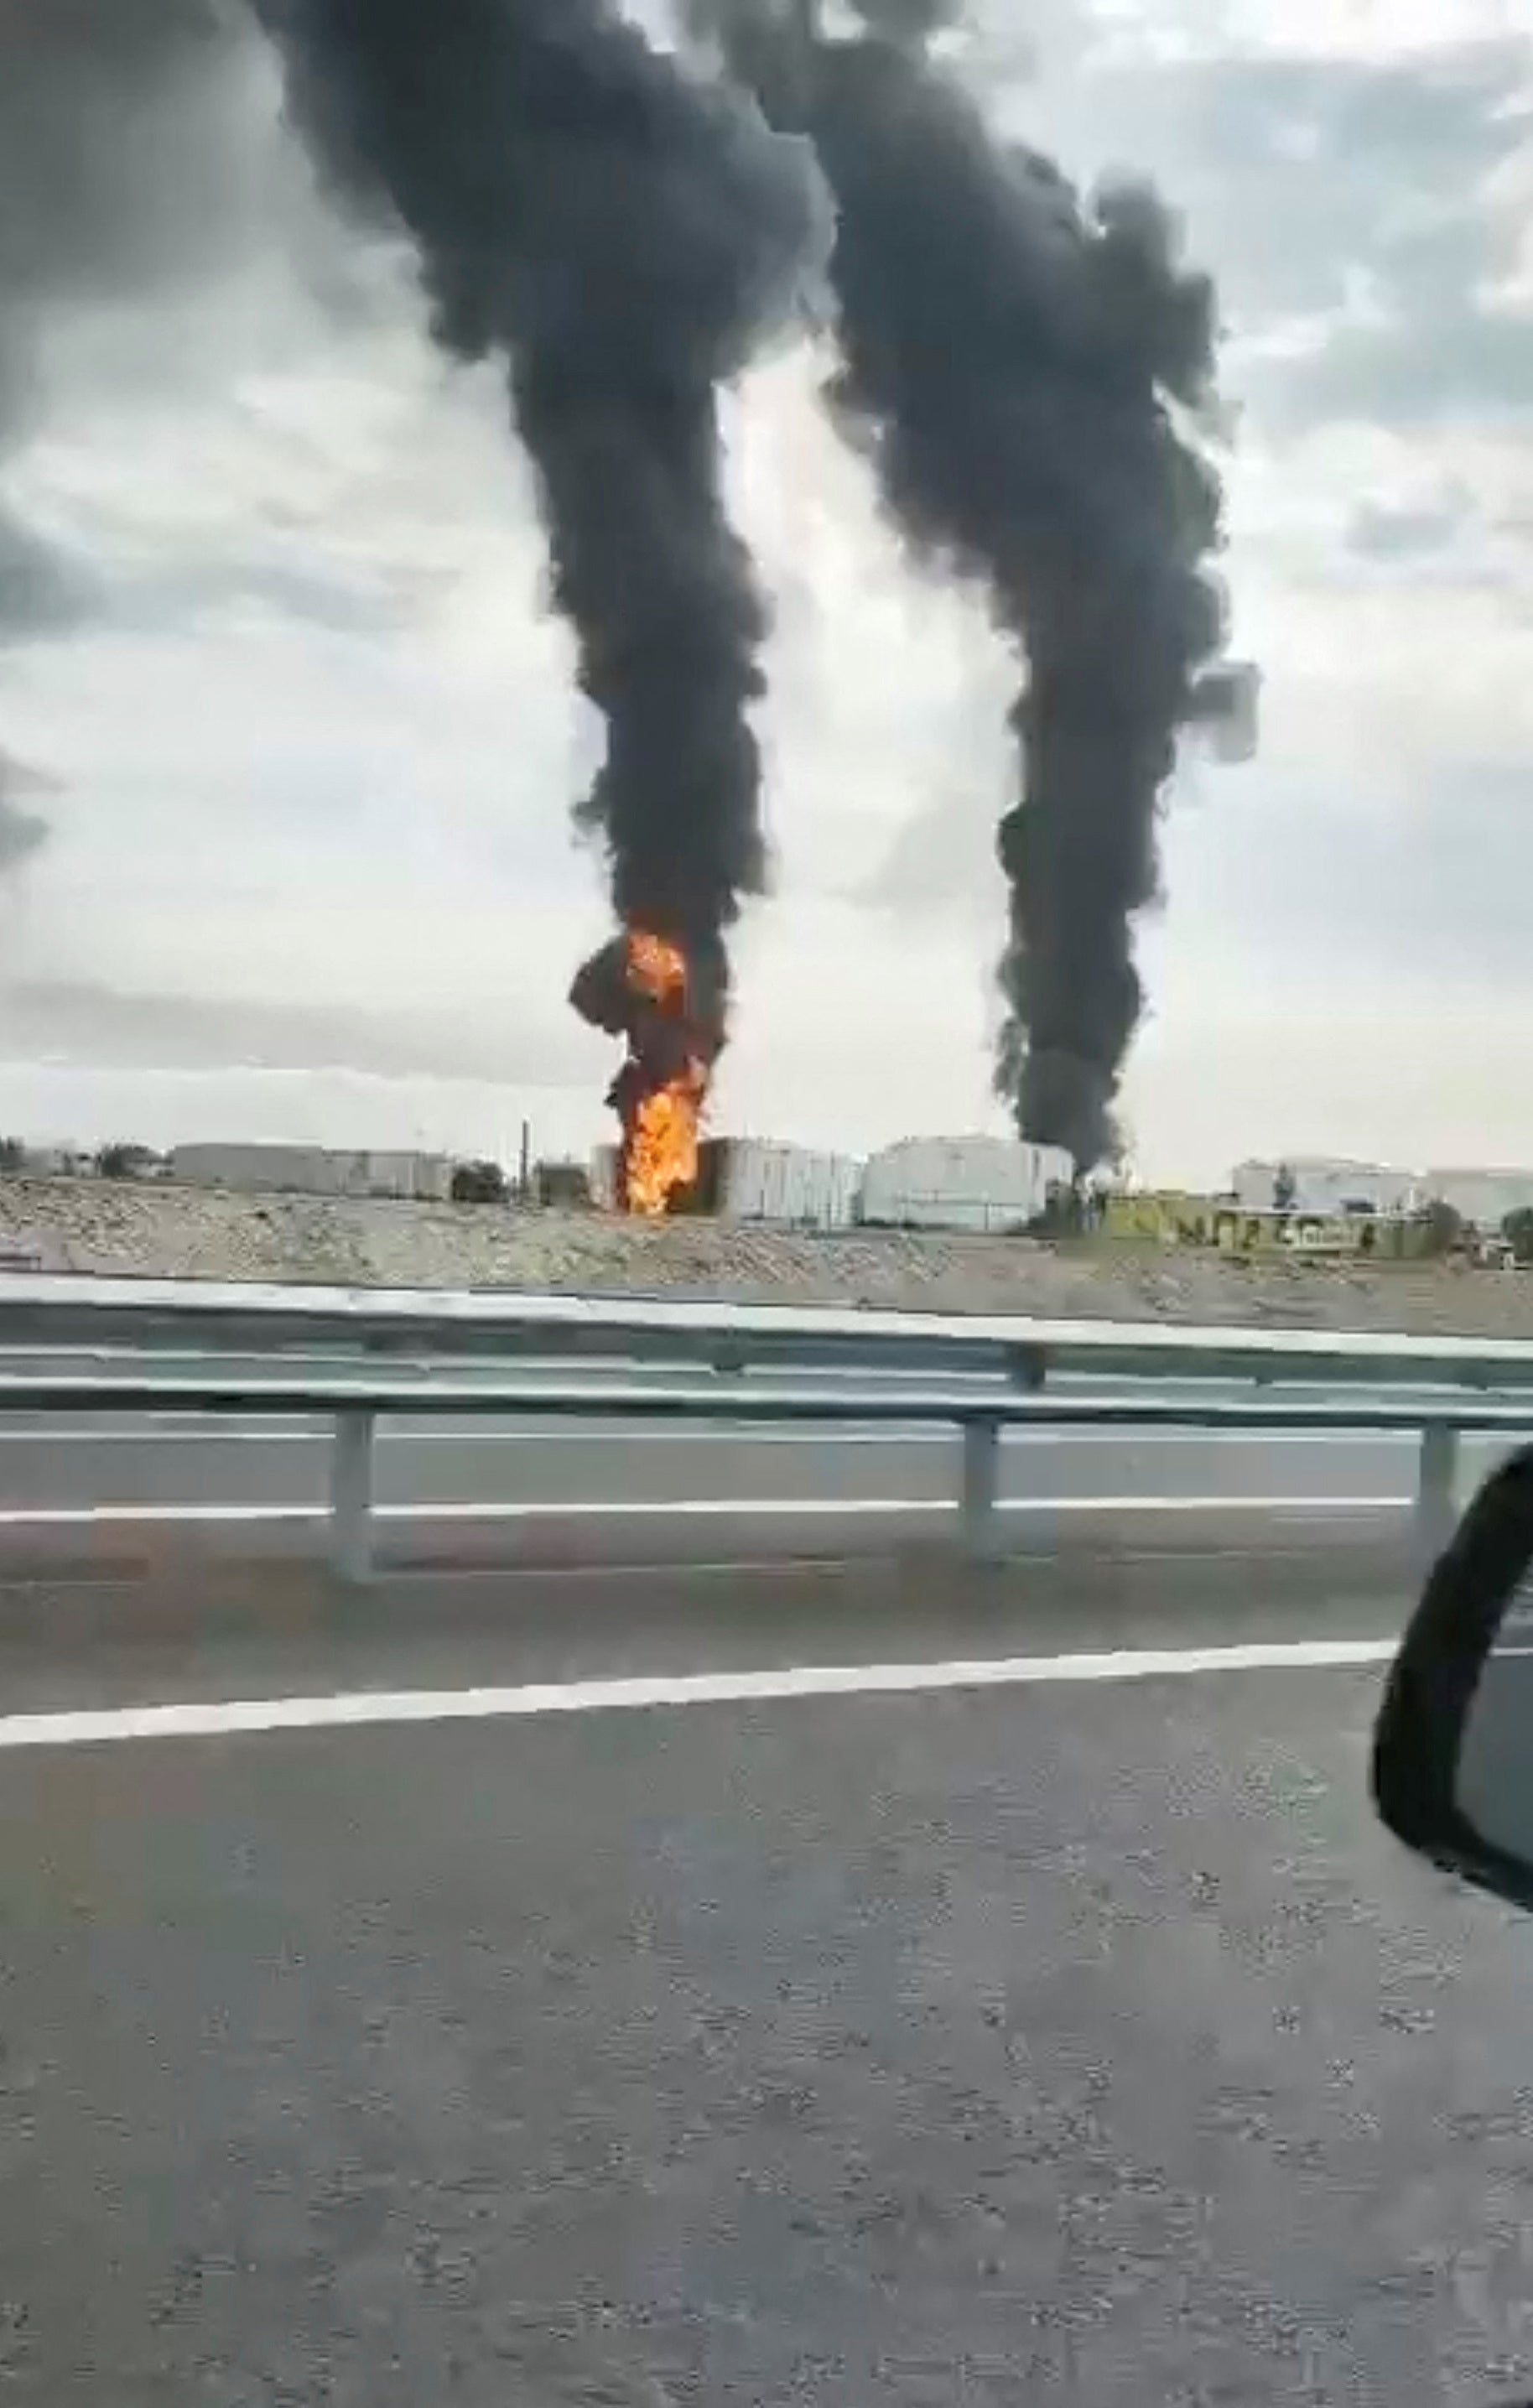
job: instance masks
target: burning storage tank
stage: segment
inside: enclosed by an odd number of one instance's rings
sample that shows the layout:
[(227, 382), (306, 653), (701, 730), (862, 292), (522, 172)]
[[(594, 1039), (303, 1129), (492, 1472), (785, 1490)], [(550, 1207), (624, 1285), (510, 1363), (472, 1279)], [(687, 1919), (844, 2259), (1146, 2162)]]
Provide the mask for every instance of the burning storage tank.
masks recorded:
[(651, 931), (633, 929), (610, 940), (584, 964), (571, 988), (571, 1004), (589, 1023), (626, 1040), (627, 1054), (607, 1097), (623, 1126), (614, 1200), (621, 1210), (651, 1217), (663, 1217), (697, 1181), (700, 1118), (712, 1067), (723, 1042), (722, 1000), (707, 1001), (695, 966), (676, 944)]
[[(751, 1139), (724, 1138), (703, 1141), (698, 1148), (696, 1176), (689, 1185), (672, 1191), (666, 1209), (671, 1215), (709, 1216), (730, 1223), (830, 1230), (853, 1226), (863, 1169), (856, 1158), (786, 1143)], [(623, 1155), (619, 1147), (601, 1146), (594, 1156), (591, 1185), (594, 1199), (609, 1209), (621, 1208)]]
[(913, 1138), (898, 1141), (869, 1159), (863, 1176), (860, 1218), (867, 1226), (930, 1227), (997, 1233), (1024, 1227), (1045, 1211), (1052, 1191), (1071, 1184), (1075, 1163), (1067, 1151), (979, 1134), (949, 1138)]

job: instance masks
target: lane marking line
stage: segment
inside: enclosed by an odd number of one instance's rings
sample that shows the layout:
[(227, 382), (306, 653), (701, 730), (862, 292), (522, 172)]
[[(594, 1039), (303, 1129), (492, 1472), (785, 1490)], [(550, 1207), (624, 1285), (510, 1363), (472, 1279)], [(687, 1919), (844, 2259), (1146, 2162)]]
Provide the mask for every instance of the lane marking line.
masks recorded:
[(250, 1426), (232, 1416), (216, 1429), (203, 1425), (182, 1428), (168, 1426), (160, 1416), (148, 1416), (142, 1430), (101, 1429), (28, 1430), (0, 1429), (0, 1445), (50, 1449), (58, 1445), (101, 1446), (132, 1445), (158, 1448), (204, 1444), (245, 1444), (255, 1442), (291, 1446), (311, 1446), (328, 1441), (330, 1432), (327, 1426), (274, 1427), (270, 1421)]
[(1049, 1656), (839, 1667), (809, 1666), (749, 1671), (601, 1679), (448, 1691), (347, 1692), (334, 1695), (214, 1701), (0, 1716), (0, 1751), (461, 1721), (483, 1721), (589, 1713), (1062, 1684), (1112, 1684), (1258, 1671), (1366, 1668), (1388, 1662), (1397, 1650), (1394, 1639), (1254, 1642), (1202, 1648), (1125, 1650)]
[[(771, 1555), (691, 1555), (588, 1561), (458, 1561), (380, 1566), (380, 1580), (392, 1587), (429, 1581), (434, 1588), (494, 1584), (500, 1589), (591, 1580), (594, 1572), (615, 1584), (662, 1583), (673, 1589), (680, 1584), (728, 1574), (784, 1584), (813, 1574), (861, 1576), (868, 1559), (842, 1552), (831, 1555), (795, 1552)], [(1225, 1545), (1214, 1557), (1207, 1548), (1167, 1547), (1118, 1549), (1112, 1558), (1115, 1567), (1209, 1567), (1297, 1565), (1312, 1562), (1312, 1551), (1306, 1547), (1266, 1546), (1251, 1554)], [(80, 1564), (45, 1576), (48, 1594), (120, 1592), (136, 1575), (110, 1565)], [(1002, 1568), (1011, 1571), (1048, 1567), (1056, 1560), (1051, 1548), (1008, 1548)], [(0, 1598), (40, 1585), (36, 1571), (7, 1570), (0, 1564)]]
[[(644, 1427), (596, 1418), (583, 1430), (523, 1427), (491, 1422), (454, 1428), (405, 1428), (386, 1423), (377, 1432), (380, 1442), (416, 1446), (511, 1445), (707, 1444), (922, 1447), (958, 1440), (951, 1425), (917, 1421), (903, 1428), (788, 1429), (766, 1424), (729, 1423), (687, 1429)], [(0, 1445), (50, 1448), (57, 1445), (138, 1446), (231, 1444), (253, 1442), (305, 1447), (329, 1442), (329, 1425), (300, 1420), (283, 1426), (232, 1415), (215, 1425), (175, 1414), (147, 1416), (144, 1428), (0, 1428)], [(1097, 1430), (1002, 1429), (1002, 1443), (1023, 1446), (1156, 1447), (1212, 1446), (1265, 1449), (1272, 1444), (1323, 1448), (1411, 1447), (1418, 1443), (1413, 1433), (1397, 1431), (1138, 1430), (1127, 1426)], [(1494, 1432), (1482, 1442), (1497, 1443)]]
[[(473, 1522), (679, 1518), (855, 1518), (958, 1513), (952, 1498), (812, 1498), (801, 1499), (745, 1498), (528, 1501), (518, 1500), (414, 1502), (375, 1505), (373, 1517), (381, 1522)], [(1415, 1501), (1411, 1496), (1185, 1497), (1156, 1495), (1000, 1498), (995, 1510), (1011, 1514), (1379, 1513), (1408, 1510)], [(244, 1525), (324, 1522), (331, 1517), (327, 1503), (130, 1503), (0, 1508), (0, 1528), (89, 1526), (93, 1524)]]

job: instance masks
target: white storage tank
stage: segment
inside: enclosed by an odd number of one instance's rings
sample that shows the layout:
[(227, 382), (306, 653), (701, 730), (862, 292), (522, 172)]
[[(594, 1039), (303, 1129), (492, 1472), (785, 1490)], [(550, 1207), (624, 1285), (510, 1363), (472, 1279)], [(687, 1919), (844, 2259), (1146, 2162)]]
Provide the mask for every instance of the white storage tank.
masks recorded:
[(370, 1153), (363, 1157), (364, 1192), (371, 1196), (436, 1202), (449, 1200), (452, 1168), (447, 1156), (404, 1150)]
[(339, 1192), (335, 1156), (310, 1146), (226, 1141), (200, 1141), (175, 1146), (168, 1157), (168, 1175), (174, 1182), (247, 1193), (290, 1192), (324, 1194)]
[(900, 1227), (929, 1227), (996, 1233), (1023, 1229), (1044, 1211), (1052, 1188), (1069, 1183), (1074, 1167), (1066, 1151), (982, 1135), (910, 1139), (898, 1141), (869, 1159), (863, 1176), (860, 1218), (867, 1225)]
[(1344, 1158), (1297, 1156), (1280, 1159), (1241, 1162), (1231, 1175), (1234, 1198), (1244, 1211), (1277, 1210), (1280, 1187), (1288, 1194), (1289, 1209), (1309, 1215), (1330, 1216), (1365, 1210), (1384, 1215), (1414, 1210), (1420, 1183), (1413, 1172)]
[(791, 1227), (827, 1229), (851, 1226), (854, 1214), (860, 1177), (859, 1166), (852, 1158), (783, 1143), (750, 1139), (729, 1139), (719, 1141), (717, 1181), (712, 1205), (720, 1217), (736, 1222), (758, 1222)]
[(447, 1157), (410, 1151), (368, 1152), (273, 1143), (201, 1142), (177, 1146), (167, 1159), (167, 1176), (183, 1183), (251, 1193), (296, 1193), (336, 1197), (379, 1197), (443, 1200), (449, 1193), (451, 1168)]
[(593, 1150), (590, 1166), (590, 1187), (593, 1203), (600, 1209), (610, 1211), (616, 1209), (618, 1197), (620, 1150), (615, 1144), (602, 1143)]

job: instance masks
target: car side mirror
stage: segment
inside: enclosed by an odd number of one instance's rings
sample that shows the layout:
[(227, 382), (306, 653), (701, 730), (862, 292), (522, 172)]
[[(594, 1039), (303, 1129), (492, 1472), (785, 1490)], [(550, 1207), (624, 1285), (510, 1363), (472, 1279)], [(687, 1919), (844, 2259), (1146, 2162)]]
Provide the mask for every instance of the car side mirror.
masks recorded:
[(1409, 1846), (1466, 1880), (1533, 1912), (1533, 1448), (1510, 1458), (1483, 1484), (1432, 1571), (1391, 1670), (1374, 1736), (1372, 1782), (1375, 1803), (1386, 1827)]

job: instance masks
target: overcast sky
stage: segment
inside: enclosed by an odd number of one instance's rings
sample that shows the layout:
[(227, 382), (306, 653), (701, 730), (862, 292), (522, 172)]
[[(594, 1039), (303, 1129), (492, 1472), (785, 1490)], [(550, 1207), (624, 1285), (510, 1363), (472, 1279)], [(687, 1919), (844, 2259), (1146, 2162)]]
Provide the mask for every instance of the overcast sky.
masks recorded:
[[(36, 1136), (290, 1136), (510, 1152), (523, 1114), (546, 1152), (593, 1143), (613, 1049), (566, 1008), (570, 970), (607, 929), (600, 861), (572, 840), (566, 813), (596, 758), (542, 595), (540, 539), (495, 377), (447, 368), (425, 341), (407, 258), (337, 221), (281, 124), (275, 68), (239, 19), (220, 38), (186, 36), (203, 0), (72, 0), (80, 22), (165, 23), (165, 41), (107, 47), (98, 76), (37, 81), (30, 0), (0, 0), (0, 752), (35, 775), (0, 771), (0, 1128)], [(1424, 1161), (1533, 1161), (1533, 0), (988, 0), (965, 59), (1008, 125), (1087, 181), (1110, 167), (1147, 168), (1184, 212), (1190, 251), (1217, 273), (1225, 308), (1234, 648), (1265, 669), (1261, 757), (1235, 769), (1189, 756), (1168, 802), (1164, 910), (1140, 940), (1153, 1001), (1125, 1090), (1139, 1166), (1151, 1177), (1220, 1177), (1245, 1153), (1331, 1151)], [(1003, 894), (991, 833), (1016, 773), (1002, 726), (1010, 672), (975, 604), (914, 575), (814, 403), (819, 363), (802, 347), (766, 360), (729, 406), (732, 493), (777, 604), (766, 737), (777, 889), (742, 930), (736, 1037), (718, 1094), (720, 1125), (862, 1150), (903, 1132), (1003, 1126), (988, 1085)]]

